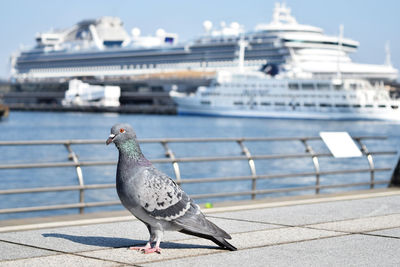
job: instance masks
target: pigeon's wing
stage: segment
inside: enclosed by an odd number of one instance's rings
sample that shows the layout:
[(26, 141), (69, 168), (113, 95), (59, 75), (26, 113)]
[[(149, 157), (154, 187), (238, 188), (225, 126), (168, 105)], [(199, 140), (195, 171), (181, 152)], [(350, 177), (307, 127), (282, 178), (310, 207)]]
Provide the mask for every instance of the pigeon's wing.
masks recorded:
[(180, 187), (169, 177), (153, 167), (147, 168), (140, 174), (141, 180), (138, 190), (139, 202), (142, 208), (146, 210), (150, 216), (160, 220), (170, 221), (181, 227), (186, 233), (205, 235), (231, 239), (230, 235), (211, 222), (207, 220), (200, 210), (200, 209)]
[(189, 197), (170, 177), (153, 167), (144, 169), (140, 176), (140, 184), (137, 188), (139, 201), (140, 206), (148, 212), (150, 216), (160, 220), (171, 221), (176, 219), (182, 216), (190, 209), (192, 201)]

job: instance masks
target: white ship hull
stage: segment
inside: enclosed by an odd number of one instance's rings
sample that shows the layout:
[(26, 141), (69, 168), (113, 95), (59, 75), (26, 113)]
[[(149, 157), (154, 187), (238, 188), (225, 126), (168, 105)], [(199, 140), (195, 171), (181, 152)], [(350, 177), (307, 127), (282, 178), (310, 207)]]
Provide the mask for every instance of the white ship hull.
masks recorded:
[(239, 110), (219, 108), (210, 108), (206, 109), (196, 106), (182, 106), (178, 104), (177, 113), (180, 115), (191, 115), (212, 116), (235, 117), (258, 118), (268, 118), (291, 119), (329, 120), (373, 120), (396, 121), (400, 121), (400, 112), (386, 112), (377, 113), (369, 112), (357, 112), (353, 111), (345, 112), (323, 111), (307, 111), (275, 110), (259, 110), (249, 109), (245, 110), (243, 109)]
[(65, 93), (65, 97), (62, 101), (62, 106), (86, 106), (109, 107), (116, 107), (120, 106), (119, 100), (120, 96), (120, 86), (109, 86), (91, 85), (75, 79), (69, 81), (69, 89)]

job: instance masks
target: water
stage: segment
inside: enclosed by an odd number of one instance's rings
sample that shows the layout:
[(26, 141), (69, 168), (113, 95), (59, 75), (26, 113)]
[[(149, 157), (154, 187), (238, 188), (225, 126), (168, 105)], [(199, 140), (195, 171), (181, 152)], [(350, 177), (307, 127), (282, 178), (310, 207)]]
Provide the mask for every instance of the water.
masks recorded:
[[(49, 140), (72, 139), (101, 139), (105, 141), (112, 125), (118, 122), (130, 123), (135, 129), (139, 139), (151, 138), (234, 137), (283, 137), (318, 136), (320, 131), (345, 131), (354, 136), (388, 136), (390, 140), (383, 142), (367, 142), (369, 150), (400, 150), (400, 124), (391, 122), (367, 121), (327, 121), (232, 118), (182, 116), (81, 113), (32, 112), (11, 112), (9, 119), (0, 122), (0, 140)], [(0, 189), (25, 188), (42, 186), (77, 185), (77, 180), (74, 168), (0, 170)], [(66, 149), (62, 146), (0, 147), (0, 156), (1, 164), (10, 163), (39, 162), (65, 162), (67, 156)], [(245, 161), (213, 163), (184, 163), (180, 165), (183, 178), (192, 178), (249, 175), (249, 167)], [(0, 208), (22, 207), (36, 205), (48, 205), (72, 203), (78, 201), (78, 194), (74, 191), (68, 192), (4, 195), (0, 195)], [(177, 157), (221, 155), (240, 155), (240, 149), (234, 142), (216, 146), (213, 142), (207, 145), (195, 143), (190, 145), (170, 144)], [(288, 160), (256, 160), (257, 174), (291, 172), (310, 172), (314, 171), (311, 159), (292, 159)], [(72, 147), (82, 161), (103, 160), (117, 160), (117, 154), (115, 147), (102, 145), (86, 146), (77, 145)], [(184, 185), (184, 190), (191, 194), (231, 191), (246, 191), (251, 189), (251, 182), (242, 182)], [(304, 153), (304, 148), (300, 142), (275, 143), (257, 143), (246, 143), (252, 154), (281, 153)], [(105, 167), (83, 167), (83, 173), (86, 184), (113, 183), (115, 178), (115, 165)], [(313, 185), (316, 177), (258, 180), (257, 189), (266, 189), (284, 187)], [(357, 167), (368, 168), (365, 158), (360, 159), (330, 160), (320, 158), (321, 170)], [(368, 181), (370, 174), (352, 174), (332, 177), (322, 177), (322, 184), (348, 183), (352, 181)], [(100, 191), (87, 191), (85, 201), (104, 201), (117, 199), (115, 188)], [(73, 213), (78, 210), (39, 212), (9, 215), (0, 215), (0, 219)], [(165, 152), (159, 144), (143, 144), (142, 149), (149, 158), (162, 158)], [(377, 158), (376, 167), (394, 166), (397, 161), (397, 156)], [(170, 164), (159, 164), (158, 167), (171, 176), (175, 177)], [(319, 152), (327, 152), (322, 142), (310, 142), (314, 149)], [(248, 197), (234, 197), (223, 199), (208, 199), (197, 202), (248, 199)], [(88, 211), (113, 210), (121, 207), (88, 208)], [(390, 178), (390, 172), (377, 174), (377, 180)]]

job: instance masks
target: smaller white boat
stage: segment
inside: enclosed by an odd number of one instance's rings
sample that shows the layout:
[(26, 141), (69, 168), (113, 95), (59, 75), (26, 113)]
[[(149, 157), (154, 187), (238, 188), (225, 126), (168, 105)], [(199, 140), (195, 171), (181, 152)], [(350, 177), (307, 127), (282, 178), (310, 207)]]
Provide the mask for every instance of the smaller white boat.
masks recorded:
[(62, 106), (88, 106), (111, 107), (116, 107), (120, 106), (119, 100), (121, 93), (120, 86), (109, 86), (91, 85), (87, 83), (82, 82), (81, 80), (74, 79), (69, 81), (69, 88), (65, 93), (65, 97), (62, 101)]

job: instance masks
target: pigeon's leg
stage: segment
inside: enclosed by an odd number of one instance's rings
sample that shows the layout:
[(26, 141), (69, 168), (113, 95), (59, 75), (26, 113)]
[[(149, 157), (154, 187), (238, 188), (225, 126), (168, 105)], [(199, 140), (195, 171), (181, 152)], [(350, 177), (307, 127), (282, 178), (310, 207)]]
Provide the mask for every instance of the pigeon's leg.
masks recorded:
[(140, 247), (140, 246), (138, 247), (135, 246), (133, 247), (128, 248), (131, 250), (136, 250), (145, 252), (149, 249), (151, 249), (151, 243), (155, 241), (155, 235), (151, 230), (149, 225), (146, 225), (149, 231), (150, 235), (149, 241), (147, 242), (145, 246)]
[(147, 254), (155, 252), (160, 254), (161, 252), (160, 243), (162, 239), (163, 235), (163, 231), (161, 230), (156, 230), (154, 231), (156, 239), (156, 243), (154, 247), (152, 249), (151, 247), (147, 249), (144, 250), (144, 253)]

